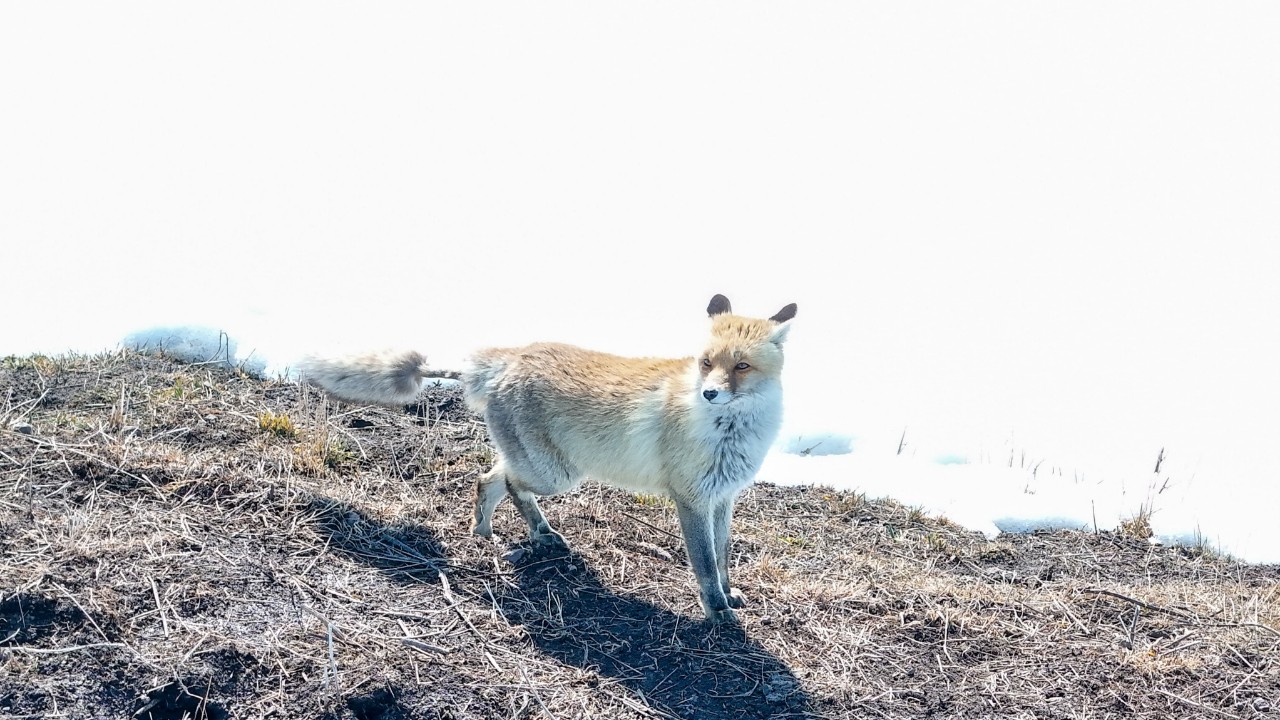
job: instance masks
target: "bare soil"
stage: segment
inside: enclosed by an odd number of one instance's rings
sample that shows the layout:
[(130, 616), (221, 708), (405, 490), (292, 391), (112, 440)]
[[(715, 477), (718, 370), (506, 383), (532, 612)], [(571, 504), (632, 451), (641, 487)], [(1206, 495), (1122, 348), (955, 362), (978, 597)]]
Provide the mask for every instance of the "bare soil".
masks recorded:
[(334, 404), (306, 386), (253, 378), (231, 369), (126, 352), (94, 357), (8, 358), (0, 363), (0, 718), (310, 718), (376, 720), (408, 718), (1280, 718), (1280, 568), (1156, 545), (1118, 532), (1060, 532), (987, 538), (890, 502), (817, 488), (753, 487), (742, 496), (734, 522), (733, 573), (750, 600), (738, 628), (703, 623), (673, 510), (666, 501), (590, 485), (544, 504), (573, 550), (558, 554), (531, 548), (510, 505), (499, 508), (496, 541), (469, 535), (471, 485), (492, 459), (483, 427), (450, 389), (430, 390), (416, 406), (397, 410)]

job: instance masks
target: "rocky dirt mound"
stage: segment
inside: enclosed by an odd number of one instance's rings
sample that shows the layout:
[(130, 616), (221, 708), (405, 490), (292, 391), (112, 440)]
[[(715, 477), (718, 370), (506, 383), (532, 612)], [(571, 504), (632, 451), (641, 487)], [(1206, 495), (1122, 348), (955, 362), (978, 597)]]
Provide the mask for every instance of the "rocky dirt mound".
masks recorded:
[(0, 368), (0, 717), (139, 718), (689, 718), (1066, 718), (1280, 718), (1280, 570), (1154, 545), (1116, 533), (1056, 533), (985, 538), (895, 504), (819, 489), (756, 486), (743, 495), (736, 517), (732, 569), (750, 601), (738, 629), (704, 625), (673, 510), (665, 500), (591, 486), (545, 503), (549, 517), (574, 548), (568, 555), (533, 549), (509, 505), (498, 510), (496, 542), (468, 534), (471, 485), (492, 459), (483, 426), (448, 388), (429, 391), (419, 405), (401, 410), (335, 405), (308, 388), (153, 356), (123, 353), (89, 358), (8, 358)]

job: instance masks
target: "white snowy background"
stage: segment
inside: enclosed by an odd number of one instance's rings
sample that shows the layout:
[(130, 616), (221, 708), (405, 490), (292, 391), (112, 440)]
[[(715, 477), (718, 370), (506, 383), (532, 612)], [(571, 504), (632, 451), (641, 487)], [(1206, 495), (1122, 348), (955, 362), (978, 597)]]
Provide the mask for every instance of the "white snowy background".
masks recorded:
[(894, 498), (987, 532), (1048, 527), (1112, 528), (1148, 503), (1158, 540), (1207, 544), (1253, 562), (1280, 562), (1280, 416), (1280, 5), (1270, 2), (875, 2), (130, 3), (4, 3), (0, 15), (0, 354), (91, 352), (133, 341), (161, 342), (207, 358), (225, 331), (240, 362), (267, 373), (285, 372), (302, 352), (414, 346), (447, 367), (478, 346), (558, 339), (622, 353), (691, 355), (701, 348), (709, 296), (724, 292), (744, 314), (770, 315), (789, 301), (799, 303), (785, 370), (787, 424), (759, 479), (781, 483), (819, 483)]

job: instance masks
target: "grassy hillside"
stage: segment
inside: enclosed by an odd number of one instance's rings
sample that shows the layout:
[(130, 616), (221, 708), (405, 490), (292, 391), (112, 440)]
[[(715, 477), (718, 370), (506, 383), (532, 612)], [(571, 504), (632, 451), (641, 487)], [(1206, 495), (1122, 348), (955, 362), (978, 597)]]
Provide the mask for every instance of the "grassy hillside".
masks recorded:
[(393, 410), (333, 404), (309, 388), (130, 352), (90, 358), (9, 358), (0, 363), (0, 717), (134, 718), (689, 718), (1277, 718), (1280, 706), (1280, 570), (1146, 543), (1125, 534), (1062, 532), (988, 539), (894, 504), (820, 489), (755, 486), (743, 496), (734, 522), (733, 571), (750, 601), (738, 629), (704, 625), (673, 510), (666, 501), (593, 486), (545, 503), (549, 517), (574, 548), (569, 555), (531, 549), (510, 505), (499, 507), (496, 542), (469, 535), (471, 485), (491, 460), (483, 425), (448, 390), (431, 391), (416, 408)]

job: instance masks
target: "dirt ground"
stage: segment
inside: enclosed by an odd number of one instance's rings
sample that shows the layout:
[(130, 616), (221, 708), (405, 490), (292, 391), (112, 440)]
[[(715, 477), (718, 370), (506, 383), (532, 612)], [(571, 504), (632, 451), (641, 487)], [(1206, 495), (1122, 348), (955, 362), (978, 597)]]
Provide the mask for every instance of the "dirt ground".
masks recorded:
[(1157, 546), (1122, 532), (1057, 532), (987, 538), (893, 503), (825, 489), (754, 486), (742, 496), (734, 522), (733, 574), (750, 601), (739, 628), (703, 624), (673, 510), (667, 501), (590, 485), (543, 505), (573, 549), (567, 554), (532, 549), (510, 504), (498, 509), (495, 541), (469, 535), (471, 485), (492, 459), (483, 427), (450, 389), (430, 390), (416, 406), (396, 410), (335, 404), (304, 385), (253, 378), (231, 369), (126, 352), (95, 357), (9, 358), (0, 362), (0, 718), (314, 718), (363, 720), (497, 718), (1280, 718), (1280, 567), (1243, 565), (1211, 554)]

